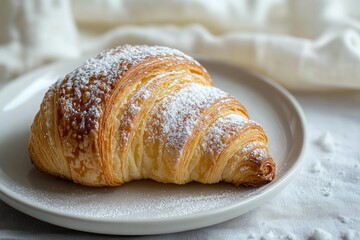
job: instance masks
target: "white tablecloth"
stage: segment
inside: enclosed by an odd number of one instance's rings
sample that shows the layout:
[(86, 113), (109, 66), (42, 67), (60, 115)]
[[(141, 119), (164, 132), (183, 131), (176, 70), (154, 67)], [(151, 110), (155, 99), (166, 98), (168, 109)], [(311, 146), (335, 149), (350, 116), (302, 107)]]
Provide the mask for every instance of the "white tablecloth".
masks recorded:
[[(307, 239), (311, 237), (315, 240), (332, 239), (360, 239), (360, 114), (360, 94), (356, 92), (347, 93), (294, 93), (305, 112), (308, 122), (309, 141), (307, 150), (303, 160), (303, 167), (294, 180), (284, 191), (263, 206), (237, 218), (217, 225), (191, 231), (158, 236), (136, 237), (143, 239)], [(95, 239), (110, 237), (79, 232), (58, 227), (32, 218), (14, 209), (0, 201), (0, 239)], [(120, 237), (113, 237), (117, 239), (123, 239)]]

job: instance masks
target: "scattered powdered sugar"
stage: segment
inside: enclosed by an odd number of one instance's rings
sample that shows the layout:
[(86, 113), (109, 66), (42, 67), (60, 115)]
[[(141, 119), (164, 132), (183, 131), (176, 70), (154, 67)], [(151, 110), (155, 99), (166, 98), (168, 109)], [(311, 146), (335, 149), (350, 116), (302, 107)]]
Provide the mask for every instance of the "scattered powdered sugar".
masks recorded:
[(260, 145), (261, 145), (261, 143), (257, 141), (253, 141), (255, 142), (251, 142), (247, 144), (246, 144), (242, 150), (243, 153), (246, 153)]
[(322, 188), (320, 190), (321, 194), (326, 197), (329, 197), (331, 195), (332, 189), (332, 188), (334, 184), (332, 181), (331, 181), (324, 183)]
[(223, 117), (218, 118), (212, 125), (209, 129), (202, 143), (202, 148), (211, 155), (215, 155), (216, 153), (220, 153), (226, 146), (226, 141), (235, 134), (242, 129), (249, 120), (239, 115), (234, 114), (230, 114), (230, 115)]
[(352, 240), (359, 239), (355, 236), (357, 235), (359, 236), (359, 234), (357, 234), (357, 233), (354, 229), (347, 229), (349, 230), (342, 231), (341, 234), (341, 239), (344, 240)]
[(316, 163), (312, 165), (310, 169), (310, 172), (313, 173), (317, 173), (317, 174), (322, 172), (323, 170), (323, 168), (320, 163)]
[(264, 240), (273, 240), (277, 239), (277, 236), (275, 236), (274, 232), (270, 230), (271, 231), (268, 231), (259, 239)]
[(102, 112), (102, 103), (114, 87), (116, 79), (121, 79), (124, 72), (147, 58), (152, 57), (173, 56), (193, 61), (192, 58), (177, 50), (158, 46), (134, 46), (126, 45), (101, 52), (98, 56), (91, 58), (83, 65), (67, 75), (63, 80), (55, 84), (55, 87), (58, 88), (60, 94), (59, 99), (61, 117), (63, 118), (62, 124), (65, 126), (71, 124), (73, 131), (82, 134), (89, 134), (89, 131), (98, 129), (98, 122)]
[(228, 96), (228, 94), (214, 87), (199, 85), (201, 84), (193, 83), (175, 93), (173, 96), (165, 97), (153, 111), (153, 114), (157, 114), (154, 122), (153, 123), (155, 127), (153, 137), (162, 142), (163, 140), (165, 149), (169, 151), (174, 151), (177, 156), (179, 156), (184, 146), (186, 141), (191, 134), (198, 121), (203, 117), (202, 113), (208, 109), (217, 101)]
[(229, 184), (224, 184), (208, 185), (205, 189), (202, 184), (196, 183), (187, 184), (186, 187), (177, 185), (159, 183), (151, 181), (139, 181), (128, 183), (120, 188), (92, 188), (80, 186), (69, 182), (58, 181), (48, 178), (47, 185), (42, 189), (19, 187), (13, 188), (13, 193), (22, 196), (26, 196), (27, 201), (37, 205), (44, 209), (83, 217), (95, 217), (99, 219), (109, 218), (114, 219), (130, 219), (134, 220), (164, 218), (189, 215), (203, 212), (222, 207), (228, 207), (230, 204), (237, 203), (241, 200), (258, 193), (262, 188), (249, 188), (239, 189)]
[(262, 148), (257, 148), (255, 149), (250, 152), (250, 155), (256, 159), (256, 160), (260, 161), (265, 159), (269, 157), (269, 155), (266, 149)]
[(340, 222), (346, 224), (344, 223), (348, 223), (352, 220), (348, 217), (344, 216), (338, 216), (338, 219)]
[(326, 131), (328, 132), (326, 132), (320, 136), (316, 143), (318, 144), (323, 151), (329, 152), (333, 152), (333, 151), (335, 147), (335, 142), (333, 137), (330, 132)]
[(180, 74), (186, 72), (184, 69), (179, 71), (171, 71), (159, 74), (155, 76), (150, 79), (144, 84), (140, 88), (129, 101), (130, 104), (126, 110), (126, 114), (122, 114), (120, 118), (120, 122), (122, 126), (120, 132), (120, 136), (122, 136), (122, 140), (119, 144), (123, 147), (128, 143), (128, 139), (130, 131), (126, 130), (133, 126), (133, 119), (138, 113), (146, 103), (146, 100), (150, 97), (151, 93), (150, 87), (154, 85), (158, 81), (170, 75)]
[(312, 240), (329, 240), (333, 239), (332, 236), (333, 238), (332, 234), (329, 233), (322, 229), (315, 229), (314, 233), (312, 235), (309, 239)]

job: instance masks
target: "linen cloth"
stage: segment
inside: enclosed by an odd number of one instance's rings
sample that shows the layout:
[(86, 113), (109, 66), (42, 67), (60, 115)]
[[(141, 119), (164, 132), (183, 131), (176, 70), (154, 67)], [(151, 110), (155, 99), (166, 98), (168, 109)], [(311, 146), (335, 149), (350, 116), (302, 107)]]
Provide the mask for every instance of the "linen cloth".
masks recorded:
[(74, 1), (44, 0), (5, 0), (0, 3), (0, 81), (7, 81), (28, 70), (50, 61), (67, 58), (74, 58), (84, 55), (94, 54), (104, 49), (127, 43), (134, 44), (151, 44), (164, 45), (177, 48), (191, 55), (200, 55), (233, 63), (264, 74), (279, 82), (290, 89), (299, 89), (360, 88), (360, 2), (355, 0), (303, 0), (299, 1), (283, 0), (256, 1), (250, 0), (198, 0), (194, 1), (168, 0), (149, 1), (143, 0), (120, 1), (116, 0), (78, 0)]
[[(214, 226), (186, 232), (158, 236), (138, 237), (134, 239), (315, 239), (360, 239), (360, 217), (360, 106), (360, 1), (311, 0), (293, 1), (280, 0), (260, 1), (203, 0), (189, 1), (162, 0), (154, 1), (137, 0), (127, 1), (111, 1), (81, 0), (73, 1), (41, 0), (14, 1), (0, 1), (0, 87), (23, 73), (52, 61), (96, 54), (101, 50), (123, 44), (155, 44), (177, 48), (191, 55), (226, 61), (266, 75), (278, 82), (293, 92), (303, 108), (307, 117), (309, 141), (302, 169), (293, 182), (281, 193), (263, 206), (237, 218)], [(97, 239), (108, 237), (69, 230), (39, 221), (10, 207), (0, 200), (0, 239)], [(330, 89), (347, 90), (339, 93), (313, 91)], [(302, 93), (298, 90), (309, 90)]]

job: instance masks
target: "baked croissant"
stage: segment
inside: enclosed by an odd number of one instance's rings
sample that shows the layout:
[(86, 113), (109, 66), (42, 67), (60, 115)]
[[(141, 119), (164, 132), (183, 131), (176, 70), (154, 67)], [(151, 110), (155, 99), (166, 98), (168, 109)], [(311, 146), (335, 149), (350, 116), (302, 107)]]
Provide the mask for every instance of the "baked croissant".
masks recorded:
[(32, 125), (29, 148), (32, 163), (45, 173), (67, 179), (87, 186), (117, 186), (135, 179), (151, 179), (166, 183), (184, 184), (193, 181), (210, 184), (222, 181), (240, 185), (258, 186), (271, 182), (275, 175), (275, 164), (268, 150), (266, 134), (260, 125), (250, 119), (243, 105), (232, 96), (212, 86), (212, 81), (208, 73), (197, 61), (177, 50), (156, 46), (134, 46), (126, 45), (104, 51), (58, 81), (47, 91)]

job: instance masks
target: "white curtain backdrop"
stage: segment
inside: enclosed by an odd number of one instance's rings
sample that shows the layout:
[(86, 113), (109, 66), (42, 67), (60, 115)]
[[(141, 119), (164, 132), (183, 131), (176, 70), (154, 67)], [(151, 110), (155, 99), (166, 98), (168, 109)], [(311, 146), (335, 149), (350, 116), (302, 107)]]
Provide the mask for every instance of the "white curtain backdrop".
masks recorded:
[(7, 82), (24, 73), (41, 65), (57, 60), (75, 58), (85, 55), (93, 55), (104, 49), (127, 43), (134, 44), (162, 45), (177, 48), (193, 56), (199, 56), (226, 61), (266, 75), (277, 81), (289, 89), (296, 90), (360, 89), (360, 1), (322, 0), (270, 0), (266, 1), (246, 0), (159, 0), (155, 1), (139, 0), (77, 0), (73, 1), (59, 0), (6, 0), (0, 2), (0, 82)]

